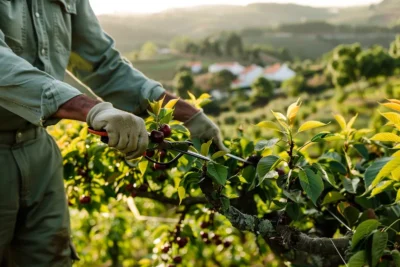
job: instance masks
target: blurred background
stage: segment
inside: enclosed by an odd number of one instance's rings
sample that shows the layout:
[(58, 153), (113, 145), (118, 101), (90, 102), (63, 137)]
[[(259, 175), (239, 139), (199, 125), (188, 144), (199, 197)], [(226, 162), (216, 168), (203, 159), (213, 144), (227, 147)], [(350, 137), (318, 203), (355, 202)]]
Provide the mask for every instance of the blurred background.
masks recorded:
[[(299, 114), (300, 120), (311, 119), (326, 122), (332, 121), (332, 112), (341, 112), (347, 119), (359, 112), (356, 128), (380, 129), (384, 122), (375, 108), (381, 100), (400, 97), (400, 77), (399, 73), (400, 39), (396, 37), (400, 32), (400, 0), (295, 0), (289, 1), (201, 0), (149, 0), (143, 1), (121, 0), (89, 0), (104, 30), (115, 39), (117, 48), (134, 66), (149, 77), (162, 83), (164, 87), (183, 98), (188, 98), (187, 90), (198, 96), (208, 93), (213, 101), (203, 108), (220, 126), (226, 138), (237, 137), (238, 127), (243, 135), (250, 139), (259, 138), (260, 134), (252, 125), (272, 118), (270, 110), (282, 112), (300, 97), (305, 102)], [(92, 214), (71, 209), (75, 241), (82, 258), (78, 266), (152, 266), (152, 257), (161, 251), (156, 249), (161, 233), (174, 228), (174, 223), (157, 219), (143, 222), (141, 215), (169, 217), (176, 218), (175, 211), (142, 199), (136, 201), (139, 213), (116, 200), (103, 206), (108, 212), (101, 214), (102, 206), (96, 207), (100, 212)], [(271, 253), (260, 254), (256, 242), (245, 242), (250, 239), (254, 241), (254, 236), (236, 232), (224, 219), (216, 220), (213, 231), (224, 237), (224, 245), (207, 250), (207, 244), (193, 246), (187, 251), (193, 259), (189, 266), (278, 266)], [(201, 223), (210, 221), (211, 212), (205, 211), (194, 216), (190, 223), (195, 232), (202, 231)], [(67, 81), (86, 90), (70, 77)]]

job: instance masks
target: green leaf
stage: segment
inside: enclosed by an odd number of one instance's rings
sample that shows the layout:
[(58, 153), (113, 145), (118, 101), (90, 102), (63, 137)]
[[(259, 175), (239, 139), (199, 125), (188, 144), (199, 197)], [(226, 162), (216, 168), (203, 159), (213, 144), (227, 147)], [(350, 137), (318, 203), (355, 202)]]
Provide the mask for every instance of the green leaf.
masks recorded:
[(365, 266), (366, 262), (366, 253), (363, 249), (363, 251), (359, 251), (351, 257), (348, 263), (348, 266), (351, 267), (361, 267)]
[(357, 227), (352, 239), (352, 246), (353, 248), (363, 239), (369, 235), (380, 226), (380, 222), (374, 219), (370, 219), (363, 222)]
[(271, 179), (278, 176), (279, 175), (278, 172), (274, 171), (276, 170), (272, 170), (266, 174), (261, 178), (260, 177), (260, 181), (258, 185), (259, 186), (263, 183), (265, 179)]
[(306, 122), (299, 127), (298, 132), (298, 133), (312, 129), (324, 126), (326, 126), (326, 124), (318, 121), (310, 121)]
[(364, 181), (366, 189), (368, 189), (372, 183), (375, 178), (383, 167), (392, 159), (387, 157), (386, 158), (382, 158), (377, 160), (368, 168), (367, 169), (364, 175)]
[(324, 185), (321, 177), (317, 175), (310, 169), (304, 169), (306, 170), (301, 170), (299, 173), (300, 183), (303, 189), (315, 205), (317, 200), (321, 194), (324, 188)]
[(214, 153), (211, 158), (212, 159), (214, 160), (221, 157), (225, 156), (225, 155), (229, 153), (225, 151), (219, 151), (215, 153)]
[(180, 186), (178, 189), (178, 195), (180, 200), (180, 204), (181, 204), (183, 199), (185, 198), (186, 192), (185, 188)]
[(400, 267), (400, 251), (396, 250), (392, 250), (391, 254), (393, 258), (393, 262), (394, 262), (396, 267)]
[(357, 221), (360, 216), (360, 211), (356, 208), (352, 206), (349, 206), (344, 209), (343, 214), (347, 221), (350, 227), (353, 227)]
[(317, 163), (315, 163), (311, 166), (316, 169), (318, 170), (318, 174), (325, 180), (335, 188), (337, 189), (338, 187), (335, 180), (334, 176), (332, 174), (328, 174), (326, 170), (319, 164)]
[(347, 171), (345, 166), (341, 163), (337, 161), (330, 161), (329, 163), (330, 169), (334, 172), (341, 173), (339, 174), (346, 175), (347, 173)]
[(185, 189), (187, 192), (191, 184), (196, 183), (198, 183), (200, 180), (200, 173), (196, 172), (190, 172), (186, 174), (180, 182), (179, 186), (185, 188)]
[(379, 171), (379, 173), (378, 174), (372, 182), (371, 187), (373, 187), (377, 185), (383, 178), (387, 177), (392, 174), (390, 173), (400, 166), (400, 157), (396, 157), (392, 159)]
[(225, 185), (227, 178), (228, 172), (228, 168), (222, 165), (218, 164), (214, 162), (208, 162), (207, 165), (207, 174), (217, 183), (221, 185)]
[(311, 142), (317, 142), (324, 139), (324, 138), (329, 136), (333, 136), (333, 134), (328, 132), (322, 132), (314, 136), (311, 140)]
[(380, 183), (373, 189), (371, 193), (371, 197), (372, 197), (381, 193), (382, 193), (391, 187), (395, 182), (394, 180), (390, 180), (388, 181), (384, 181)]
[(212, 140), (208, 141), (207, 143), (203, 143), (201, 146), (201, 154), (204, 156), (208, 156), (209, 150), (212, 143)]
[(322, 205), (326, 205), (331, 203), (335, 203), (339, 201), (340, 200), (345, 199), (343, 195), (339, 192), (335, 191), (332, 191), (325, 195)]
[(139, 162), (138, 166), (141, 174), (143, 176), (145, 173), (147, 169), (149, 162), (150, 161), (144, 160), (140, 162)]
[(384, 253), (384, 251), (387, 245), (388, 237), (388, 233), (386, 232), (382, 232), (378, 231), (376, 232), (375, 232), (372, 238), (372, 247), (371, 251), (372, 257), (372, 266), (376, 266)]
[(228, 210), (230, 206), (230, 202), (229, 198), (228, 198), (224, 196), (220, 198), (222, 206), (223, 212), (229, 211)]
[(279, 163), (281, 159), (279, 157), (272, 155), (265, 157), (260, 160), (257, 166), (257, 173), (260, 178), (261, 179), (272, 170), (274, 166), (275, 166)]
[(279, 131), (281, 130), (279, 126), (275, 123), (271, 121), (263, 121), (259, 123), (256, 126), (263, 128), (270, 129), (275, 131)]
[(289, 215), (292, 220), (298, 220), (300, 216), (300, 208), (298, 204), (296, 203), (288, 203), (286, 207), (286, 211), (288, 215)]
[(271, 148), (276, 145), (279, 141), (281, 139), (275, 138), (274, 139), (268, 140), (262, 140), (257, 143), (255, 147), (255, 151), (261, 151), (267, 148)]
[(361, 144), (355, 144), (353, 145), (354, 147), (357, 151), (364, 159), (369, 160), (369, 154), (368, 150), (365, 145), (360, 143)]
[(343, 185), (346, 191), (352, 194), (356, 194), (358, 185), (360, 183), (360, 179), (358, 178), (348, 179), (350, 178), (345, 177), (343, 180)]

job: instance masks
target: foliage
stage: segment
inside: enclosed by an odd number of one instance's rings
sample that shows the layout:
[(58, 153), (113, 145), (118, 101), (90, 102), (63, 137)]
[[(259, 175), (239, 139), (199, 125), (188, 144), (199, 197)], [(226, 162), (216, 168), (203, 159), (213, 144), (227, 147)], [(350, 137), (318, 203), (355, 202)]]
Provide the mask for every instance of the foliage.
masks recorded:
[(274, 86), (273, 82), (269, 80), (264, 77), (260, 77), (256, 79), (252, 85), (252, 87), (253, 95), (257, 98), (270, 98), (273, 94), (275, 86)]
[(150, 59), (154, 57), (158, 52), (158, 48), (157, 45), (152, 42), (146, 42), (142, 47), (140, 51), (140, 57), (143, 59)]
[(305, 85), (305, 80), (304, 76), (300, 75), (297, 75), (292, 78), (283, 82), (282, 87), (289, 96), (298, 96), (303, 89)]
[[(64, 157), (64, 176), (69, 202), (73, 208), (72, 216), (81, 220), (73, 223), (78, 227), (78, 249), (91, 252), (85, 254), (83, 265), (88, 261), (111, 262), (115, 267), (119, 264), (148, 266), (159, 265), (165, 262), (173, 264), (182, 256), (182, 266), (197, 266), (199, 259), (207, 266), (214, 264), (248, 266), (261, 261), (263, 257), (274, 254), (273, 259), (280, 261), (289, 261), (308, 266), (337, 266), (343, 263), (342, 258), (349, 262), (349, 266), (376, 266), (378, 262), (388, 264), (398, 258), (400, 222), (400, 193), (399, 153), (400, 101), (390, 100), (381, 106), (392, 110), (381, 113), (387, 119), (390, 131), (374, 134), (368, 129), (355, 129), (357, 115), (348, 120), (336, 113), (333, 118), (341, 130), (337, 132), (328, 131), (329, 122), (310, 121), (299, 122), (297, 118), (302, 105), (300, 100), (290, 105), (285, 114), (272, 111), (274, 120), (261, 122), (256, 126), (264, 131), (274, 135), (273, 139), (260, 138), (251, 141), (243, 137), (225, 141), (232, 153), (248, 160), (253, 164), (243, 164), (214, 150), (210, 142), (202, 144), (197, 140), (193, 140), (193, 150), (214, 159), (208, 162), (186, 156), (168, 166), (168, 170), (158, 170), (145, 159), (124, 163), (122, 155), (96, 142), (95, 138), (86, 134), (86, 128), (79, 124), (60, 124), (52, 130)], [(183, 126), (171, 120), (174, 103), (170, 102), (162, 109), (160, 103), (151, 103), (150, 116), (146, 123), (149, 130), (157, 129), (162, 124), (169, 123), (174, 132), (168, 141), (181, 141), (188, 138), (188, 133)], [(128, 222), (133, 218), (119, 209), (134, 200), (146, 213), (160, 220), (156, 225), (137, 223), (133, 229)], [(153, 160), (168, 162), (175, 154), (171, 151), (164, 151), (155, 143), (149, 147), (156, 151)], [(144, 242), (149, 239), (155, 241), (140, 248), (141, 254), (131, 255), (135, 245), (133, 241)], [(173, 215), (173, 211), (180, 212), (174, 227), (165, 222)], [(81, 195), (93, 197), (91, 203), (80, 203)], [(319, 154), (311, 153), (316, 145), (324, 147)], [(201, 103), (206, 97), (199, 100), (191, 95), (193, 103)], [(241, 231), (249, 231), (257, 235), (243, 235)], [(101, 233), (105, 233), (101, 237), (101, 242), (96, 241)], [(177, 207), (173, 210), (162, 206)], [(104, 251), (97, 254), (92, 251)]]
[(183, 71), (185, 72), (178, 72), (175, 77), (174, 80), (174, 84), (175, 90), (177, 94), (178, 95), (183, 98), (187, 98), (189, 97), (188, 92), (192, 90), (194, 85), (194, 81), (193, 77), (191, 73), (187, 71)]
[(212, 74), (212, 76), (210, 80), (210, 84), (211, 88), (216, 88), (224, 90), (226, 90), (230, 89), (232, 83), (236, 78), (237, 77), (228, 70), (223, 70), (219, 72), (217, 72)]

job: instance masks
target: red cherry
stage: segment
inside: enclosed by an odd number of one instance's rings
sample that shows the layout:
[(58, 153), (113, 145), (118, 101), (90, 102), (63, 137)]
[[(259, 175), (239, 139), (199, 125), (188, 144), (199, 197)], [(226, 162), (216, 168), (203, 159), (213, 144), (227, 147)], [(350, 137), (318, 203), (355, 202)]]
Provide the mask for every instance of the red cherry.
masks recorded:
[(209, 227), (209, 223), (204, 221), (204, 222), (201, 223), (200, 227), (203, 229), (205, 229)]
[(206, 232), (201, 231), (200, 234), (200, 236), (204, 239), (208, 239), (208, 233)]
[(159, 129), (159, 131), (163, 132), (165, 138), (166, 137), (170, 137), (172, 133), (172, 131), (169, 125), (167, 124), (162, 125)]
[(91, 197), (89, 196), (83, 195), (80, 199), (80, 203), (83, 204), (89, 204), (91, 201)]
[(163, 132), (159, 131), (153, 130), (150, 135), (150, 140), (154, 143), (162, 143), (164, 140), (164, 136)]
[(158, 178), (157, 176), (157, 180), (160, 182), (163, 182), (167, 180), (168, 178), (168, 176), (164, 173), (162, 173)]
[(149, 157), (153, 157), (155, 155), (155, 151), (153, 150), (148, 150), (145, 152), (145, 156)]
[(131, 194), (131, 195), (134, 199), (137, 195), (137, 192), (135, 191), (134, 190)]
[(225, 248), (229, 248), (231, 246), (231, 242), (229, 241), (225, 241), (224, 244), (223, 244)]
[(159, 153), (159, 155), (161, 159), (165, 158), (167, 155), (167, 151), (163, 149), (164, 150), (160, 150)]
[(147, 191), (149, 187), (149, 185), (147, 184), (143, 184), (139, 187), (139, 191), (143, 192), (147, 192)]
[(180, 256), (175, 256), (173, 259), (174, 262), (177, 263), (181, 263), (182, 261), (182, 257)]
[(132, 191), (134, 187), (133, 184), (128, 184), (129, 185), (126, 185), (125, 189), (127, 190), (125, 191), (131, 192)]
[(155, 170), (164, 170), (168, 168), (168, 166), (166, 165), (155, 163), (153, 167), (154, 167)]
[(219, 239), (217, 239), (215, 240), (214, 241), (216, 245), (221, 245), (222, 243), (223, 242)]
[(182, 237), (178, 237), (176, 240), (179, 247), (182, 248), (186, 246), (188, 242), (188, 239), (186, 237), (180, 238)]
[(170, 249), (170, 245), (167, 244), (163, 246), (162, 251), (164, 253), (168, 253)]

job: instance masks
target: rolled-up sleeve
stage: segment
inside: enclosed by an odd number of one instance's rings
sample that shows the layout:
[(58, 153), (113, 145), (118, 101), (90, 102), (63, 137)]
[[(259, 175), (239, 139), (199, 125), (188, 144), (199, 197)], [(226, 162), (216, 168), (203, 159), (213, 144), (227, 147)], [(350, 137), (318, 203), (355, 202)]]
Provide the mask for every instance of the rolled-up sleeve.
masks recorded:
[(80, 91), (65, 83), (58, 81), (47, 73), (41, 71), (22, 58), (15, 55), (5, 42), (3, 32), (0, 30), (0, 106), (21, 117), (33, 124), (39, 126), (45, 126), (54, 124), (60, 120), (51, 117), (59, 108), (63, 104), (72, 98), (82, 94)]
[(137, 114), (142, 113), (148, 106), (148, 100), (154, 100), (159, 98), (165, 91), (159, 83), (148, 78), (142, 73), (136, 69), (125, 59), (121, 55), (115, 48), (115, 44), (112, 38), (103, 31), (90, 5), (89, 1), (85, 0), (77, 0), (77, 15), (73, 16), (72, 21), (72, 50), (68, 70), (82, 82), (95, 92), (94, 93), (106, 101), (110, 102), (117, 108)]

